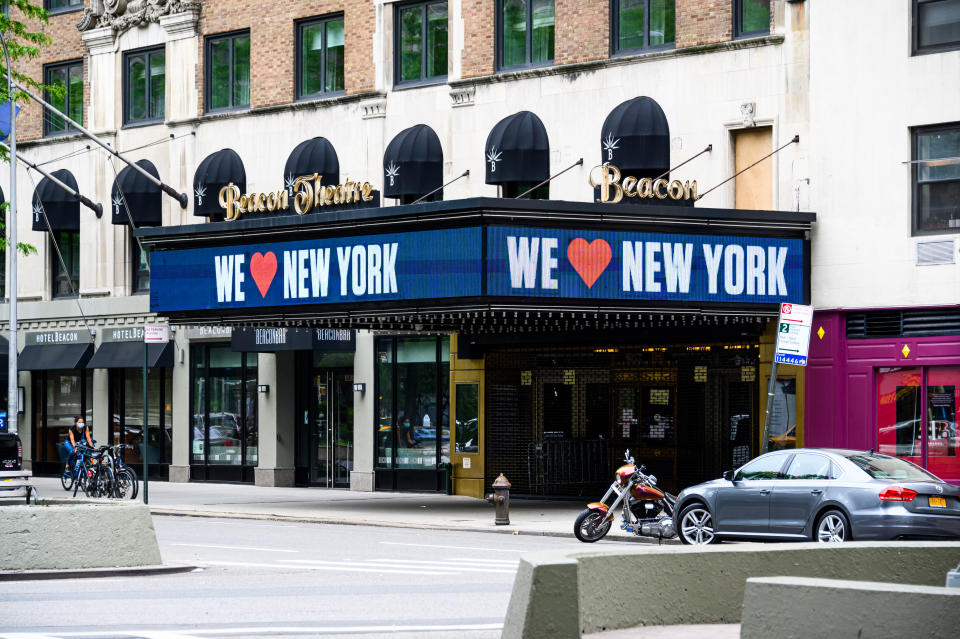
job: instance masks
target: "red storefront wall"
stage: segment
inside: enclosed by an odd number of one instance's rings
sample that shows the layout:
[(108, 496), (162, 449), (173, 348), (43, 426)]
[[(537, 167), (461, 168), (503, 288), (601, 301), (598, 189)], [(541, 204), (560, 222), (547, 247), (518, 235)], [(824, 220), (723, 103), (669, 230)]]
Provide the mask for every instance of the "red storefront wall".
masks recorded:
[(809, 360), (805, 376), (805, 445), (811, 447), (831, 447), (869, 449), (899, 455), (926, 467), (948, 481), (960, 483), (960, 436), (955, 421), (960, 409), (960, 335), (866, 339), (846, 339), (846, 311), (816, 311), (814, 318)]

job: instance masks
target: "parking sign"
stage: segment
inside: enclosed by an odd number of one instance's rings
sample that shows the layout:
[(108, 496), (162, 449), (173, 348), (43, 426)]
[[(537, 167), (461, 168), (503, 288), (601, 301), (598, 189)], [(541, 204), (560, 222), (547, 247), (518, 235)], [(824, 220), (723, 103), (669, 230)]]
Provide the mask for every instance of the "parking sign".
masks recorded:
[(781, 304), (779, 317), (775, 355), (775, 362), (785, 364), (805, 366), (807, 362), (812, 323), (813, 307), (804, 305), (790, 304)]

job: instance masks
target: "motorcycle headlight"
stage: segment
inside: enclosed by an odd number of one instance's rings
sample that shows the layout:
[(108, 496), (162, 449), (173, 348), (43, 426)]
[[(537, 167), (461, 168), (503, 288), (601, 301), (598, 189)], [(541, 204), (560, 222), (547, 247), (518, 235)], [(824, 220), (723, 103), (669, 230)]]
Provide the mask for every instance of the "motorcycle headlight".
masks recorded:
[(655, 486), (657, 484), (657, 480), (656, 476), (650, 475), (649, 474), (648, 479), (648, 480), (651, 486)]

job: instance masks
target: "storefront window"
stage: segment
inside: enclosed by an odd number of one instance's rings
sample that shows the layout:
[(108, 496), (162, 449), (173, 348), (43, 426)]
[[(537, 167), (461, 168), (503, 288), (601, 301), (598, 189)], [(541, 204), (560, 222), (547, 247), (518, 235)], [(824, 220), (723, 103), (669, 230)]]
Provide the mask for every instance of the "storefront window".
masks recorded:
[(377, 468), (435, 470), (437, 462), (449, 460), (449, 339), (432, 337), (418, 338), (386, 338), (378, 341), (378, 409)]
[(66, 460), (67, 453), (63, 442), (68, 440), (68, 430), (73, 424), (76, 417), (83, 416), (86, 424), (93, 428), (91, 375), (89, 371), (63, 370), (65, 371), (43, 371), (35, 374), (34, 391), (36, 452), (35, 461), (62, 462)]
[(457, 384), (456, 389), (456, 452), (463, 454), (475, 454), (479, 452), (479, 384)]
[(939, 476), (953, 478), (960, 477), (960, 461), (958, 461), (958, 444), (956, 422), (957, 407), (960, 400), (960, 367), (931, 367), (927, 369), (926, 384), (926, 399), (927, 469)]
[[(125, 443), (133, 447), (124, 451), (124, 460), (129, 464), (142, 464), (143, 426), (143, 388), (142, 369), (117, 369), (111, 371), (111, 383), (112, 443)], [(172, 369), (155, 369), (150, 371), (148, 381), (148, 460), (150, 464), (162, 464), (171, 462), (172, 450), (172, 418), (170, 407)]]
[(905, 458), (917, 464), (922, 464), (921, 417), (921, 404), (920, 400), (921, 368), (889, 368), (880, 370), (878, 381), (878, 452)]
[(233, 352), (228, 343), (191, 346), (191, 360), (193, 364), (193, 425), (191, 439), (191, 463), (224, 466), (256, 466), (258, 462), (257, 390), (257, 354)]

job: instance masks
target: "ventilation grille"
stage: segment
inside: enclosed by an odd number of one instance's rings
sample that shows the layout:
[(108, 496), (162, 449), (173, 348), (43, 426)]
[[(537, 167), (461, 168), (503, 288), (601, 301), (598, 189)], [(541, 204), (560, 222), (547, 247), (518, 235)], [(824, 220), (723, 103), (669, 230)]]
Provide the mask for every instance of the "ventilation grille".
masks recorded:
[(925, 265), (955, 264), (954, 242), (952, 238), (947, 240), (925, 241), (918, 241), (916, 245), (917, 249), (916, 262), (918, 266)]
[(846, 330), (848, 339), (862, 339), (888, 337), (903, 337), (960, 334), (960, 308), (949, 308), (947, 309), (914, 309), (899, 311), (876, 311), (854, 312), (847, 314)]

